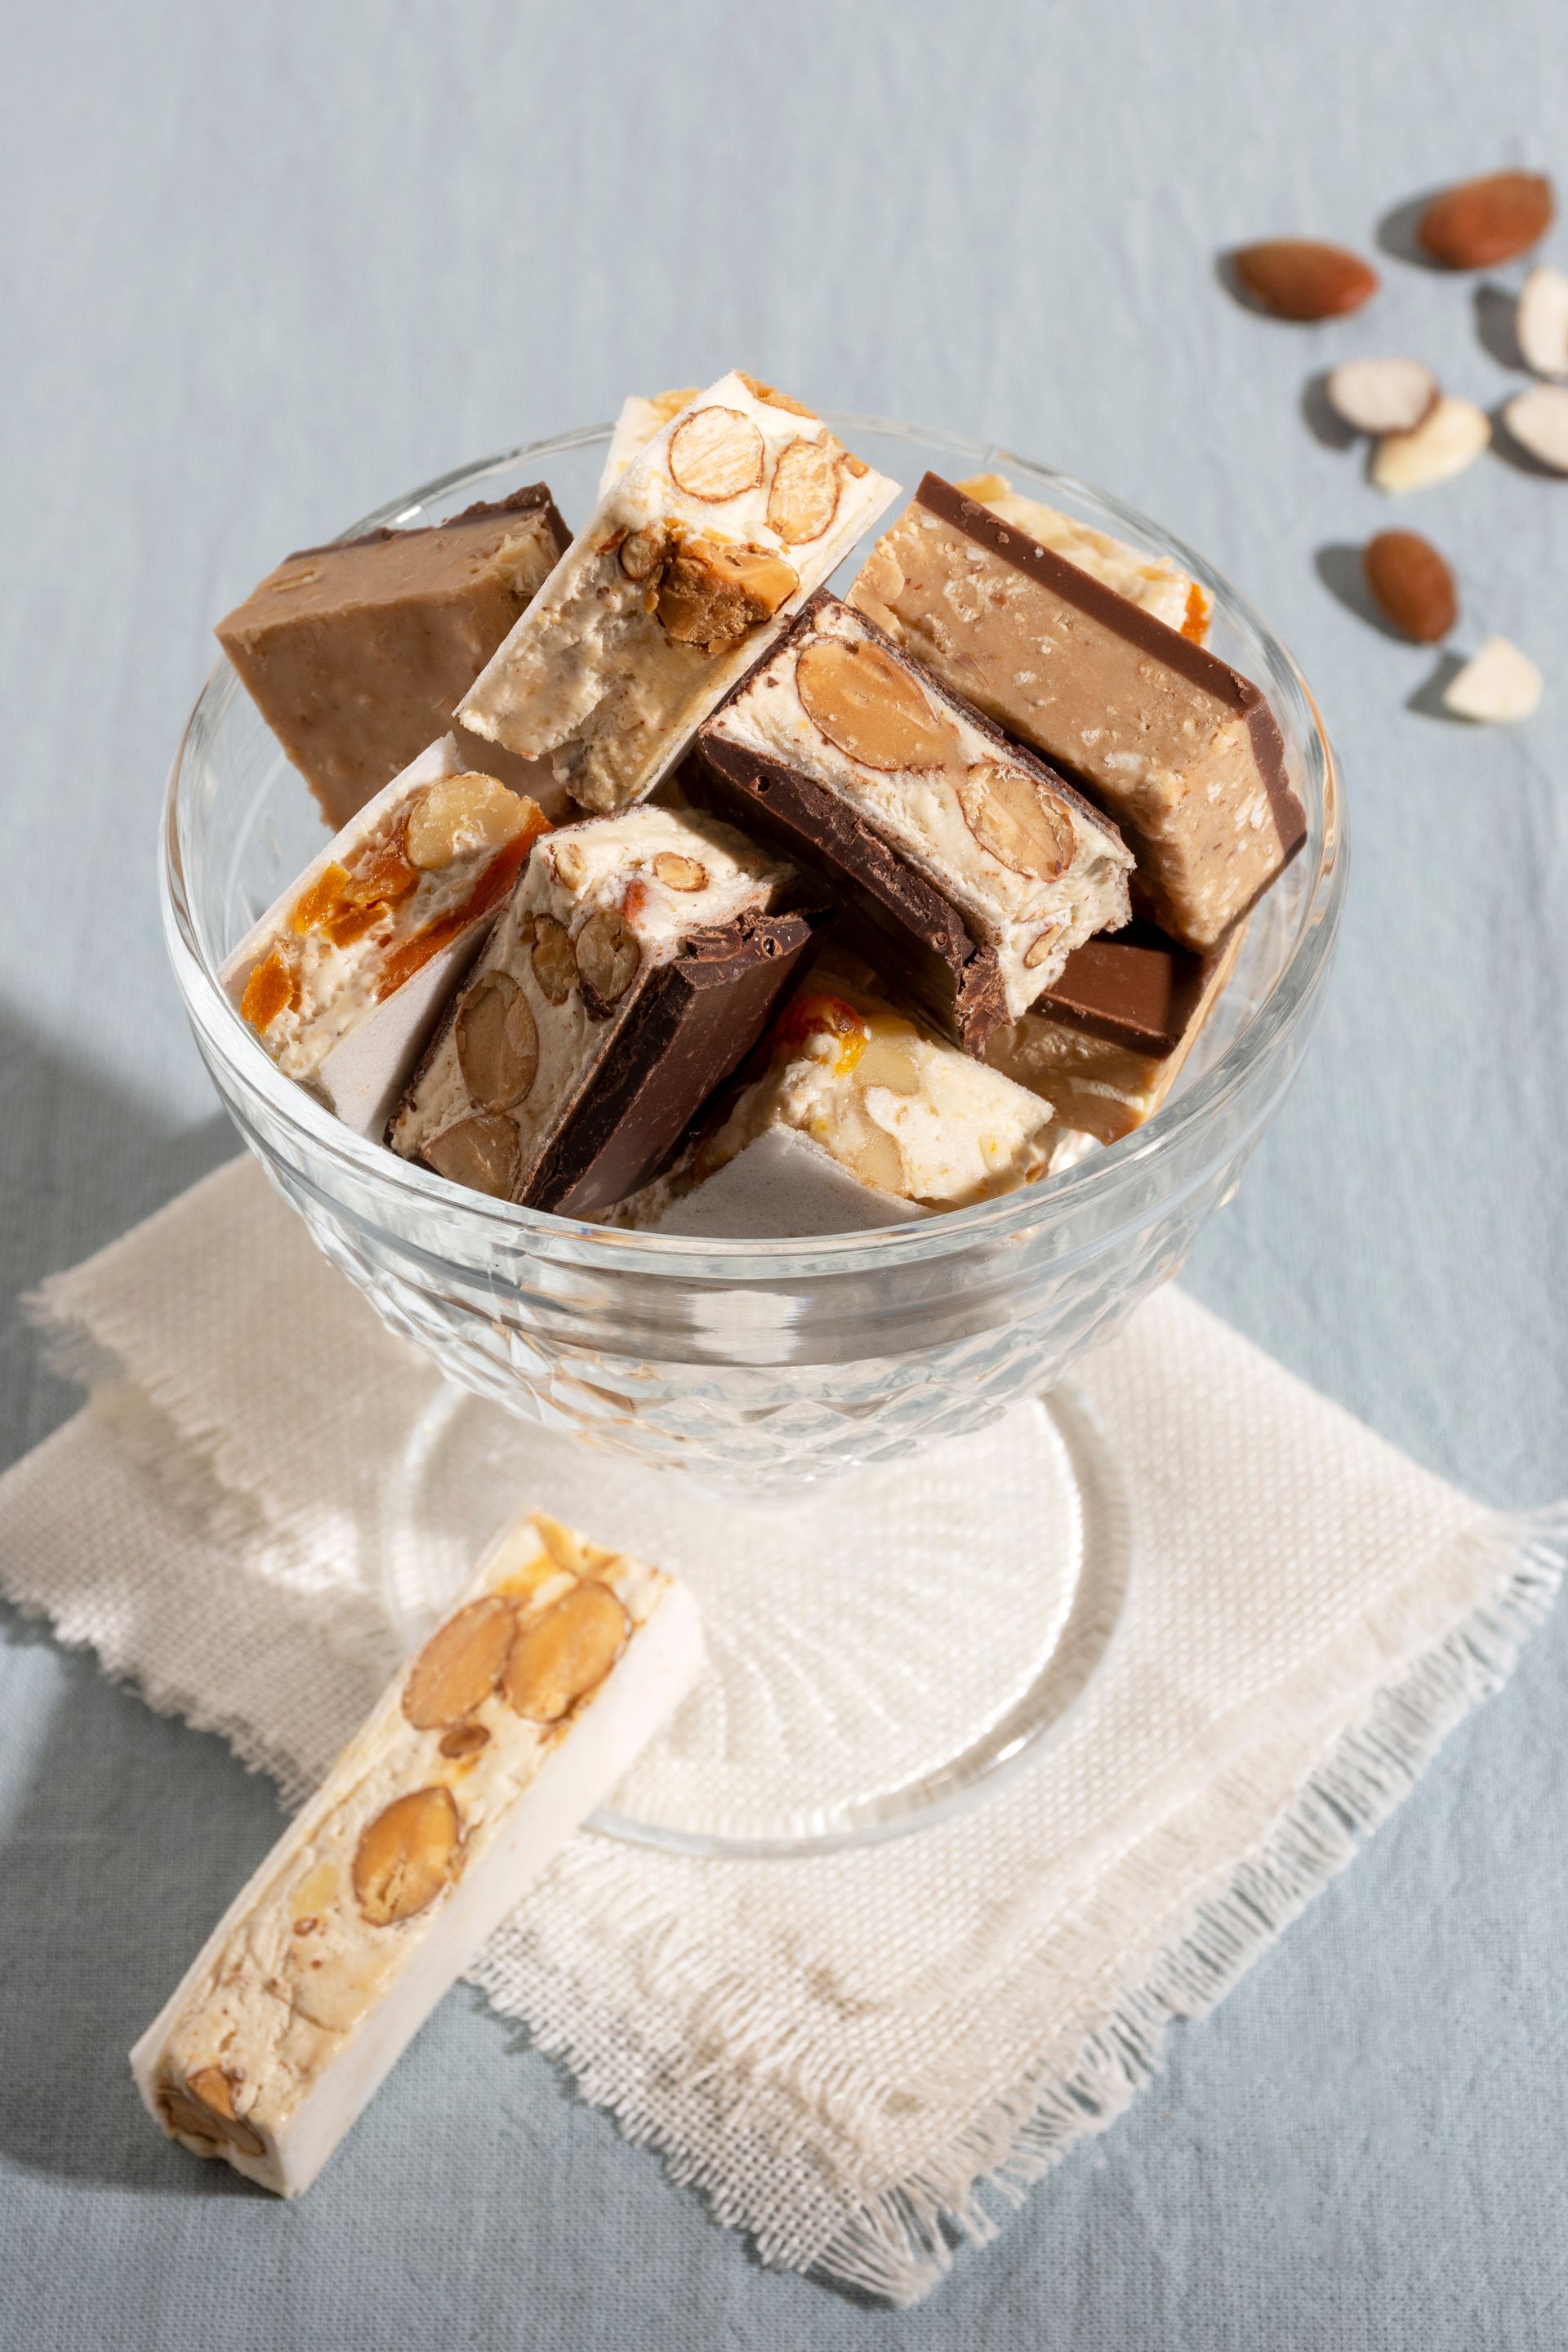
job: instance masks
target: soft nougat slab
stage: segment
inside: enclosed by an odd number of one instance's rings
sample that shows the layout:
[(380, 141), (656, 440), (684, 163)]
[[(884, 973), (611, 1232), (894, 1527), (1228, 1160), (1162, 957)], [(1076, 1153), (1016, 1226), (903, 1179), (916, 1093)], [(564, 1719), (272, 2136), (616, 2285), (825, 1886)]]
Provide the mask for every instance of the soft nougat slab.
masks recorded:
[(505, 914), (413, 1079), (387, 1137), (394, 1149), (459, 1183), (533, 1207), (591, 1215), (647, 1181), (676, 1147), (705, 1100), (747, 1054), (813, 943), (821, 911), (795, 867), (710, 817), (653, 805), (561, 829), (538, 846)]
[(658, 1570), (537, 1516), (512, 1526), (491, 1550), (466, 1595), (391, 1686), (317, 1792), (229, 1907), (166, 2005), (130, 2053), (135, 2080), (149, 2112), (173, 2138), (286, 2198), (308, 2189), (431, 2011), (586, 1815), (604, 1800), (692, 1686), (702, 1663), (700, 1622), (690, 1596)]
[(606, 489), (593, 518), (458, 709), (466, 726), (525, 758), (550, 757), (556, 777), (585, 808), (613, 813), (644, 799), (684, 751), (696, 727), (888, 505), (899, 488), (845, 449), (817, 417), (770, 387), (731, 373), (700, 394), (658, 430)]
[(1239, 925), (1215, 953), (1199, 956), (1147, 924), (1136, 924), (1120, 935), (1092, 940), (1076, 953), (1058, 980), (1032, 1012), (989, 1040), (987, 1063), (1050, 1102), (1061, 1125), (1110, 1144), (1145, 1122), (1162, 1106), (1234, 971), (1246, 932)]
[(945, 683), (1078, 778), (1121, 827), (1138, 861), (1134, 900), (1183, 945), (1207, 951), (1252, 905), (1303, 843), (1306, 820), (1287, 777), (1280, 730), (1259, 689), (1205, 650), (933, 475), (926, 475), (910, 504), (869, 555), (849, 598)]
[(816, 597), (782, 646), (701, 729), (697, 747), (707, 793), (725, 814), (762, 831), (818, 870), (874, 928), (900, 980), (958, 1044), (977, 1054), (994, 1027), (1024, 1013), (1086, 938), (1127, 920), (1131, 856), (1113, 824), (1037, 756), (1017, 745), (904, 654), (862, 614), (826, 595)]
[(537, 483), (498, 503), (479, 503), (443, 525), (404, 530), (384, 530), (289, 555), (216, 629), (218, 640), (288, 756), (308, 781), (330, 825), (340, 827), (451, 723), (453, 710), (553, 567), (570, 536), (545, 486)]
[(342, 829), (241, 941), (222, 970), (222, 984), (283, 1073), (308, 1086), (356, 1132), (380, 1137), (439, 1012), (480, 947), (546, 819), (534, 802), (512, 793), (491, 776), (464, 770), (456, 740), (448, 735), (428, 748)]

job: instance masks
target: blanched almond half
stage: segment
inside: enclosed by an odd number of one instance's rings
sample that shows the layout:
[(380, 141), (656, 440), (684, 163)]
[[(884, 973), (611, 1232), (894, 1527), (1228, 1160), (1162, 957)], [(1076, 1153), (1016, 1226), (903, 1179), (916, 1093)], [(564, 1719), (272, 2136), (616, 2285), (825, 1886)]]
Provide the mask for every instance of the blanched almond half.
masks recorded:
[(528, 1720), (545, 1723), (558, 1721), (609, 1673), (629, 1633), (630, 1621), (619, 1598), (603, 1583), (583, 1581), (520, 1632), (505, 1673), (504, 1695), (515, 1712)]
[(1237, 250), (1230, 257), (1238, 280), (1255, 302), (1278, 316), (1307, 323), (1358, 310), (1379, 289), (1378, 274), (1356, 254), (1327, 243), (1301, 238), (1275, 238)]
[(1568, 276), (1543, 263), (1531, 269), (1525, 280), (1516, 312), (1515, 333), (1521, 354), (1531, 372), (1548, 378), (1568, 377)]
[(500, 847), (517, 837), (540, 813), (533, 802), (513, 793), (493, 777), (477, 772), (465, 772), (437, 781), (415, 803), (406, 821), (405, 844), (408, 861), (420, 871), (442, 871), (460, 856)]
[(537, 982), (549, 1002), (557, 1006), (565, 1003), (578, 981), (576, 960), (569, 932), (554, 917), (542, 913), (535, 919), (531, 963)]
[(709, 879), (706, 868), (698, 861), (679, 853), (661, 852), (655, 856), (652, 869), (656, 877), (668, 888), (680, 893), (697, 892), (706, 888)]
[(575, 940), (575, 961), (590, 1011), (603, 1016), (625, 993), (634, 979), (641, 961), (641, 946), (617, 913), (601, 908), (589, 917)]
[(539, 1062), (539, 1036), (531, 1010), (519, 983), (504, 971), (487, 972), (466, 992), (454, 1022), (456, 1056), (470, 1097), (483, 1111), (500, 1111), (525, 1100), (533, 1087)]
[(848, 758), (879, 772), (941, 767), (957, 748), (957, 731), (942, 711), (930, 700), (911, 673), (877, 644), (816, 637), (805, 645), (797, 657), (795, 677), (801, 703), (815, 728)]
[(1517, 257), (1536, 244), (1550, 226), (1555, 210), (1552, 182), (1542, 174), (1510, 169), (1468, 181), (1442, 191), (1427, 206), (1416, 226), (1416, 238), (1429, 256), (1447, 267), (1466, 270), (1488, 267)]
[(485, 1113), (469, 1118), (447, 1129), (423, 1147), (421, 1156), (437, 1171), (451, 1181), (500, 1199), (510, 1199), (521, 1164), (520, 1139), (514, 1122), (504, 1115)]
[(1411, 431), (1386, 436), (1378, 444), (1371, 468), (1371, 480), (1387, 494), (1399, 495), (1447, 480), (1466, 469), (1489, 444), (1492, 427), (1484, 412), (1470, 402), (1444, 395), (1422, 423)]
[(1540, 462), (1560, 472), (1568, 473), (1568, 385), (1540, 383), (1512, 397), (1502, 410), (1503, 420), (1512, 438)]
[(515, 1610), (506, 1599), (489, 1594), (467, 1604), (436, 1631), (416, 1657), (405, 1683), (401, 1704), (405, 1719), (416, 1729), (437, 1729), (457, 1724), (480, 1706), (497, 1686), (516, 1632)]
[(354, 1894), (363, 1916), (374, 1927), (400, 1924), (426, 1908), (449, 1885), (460, 1858), (462, 1838), (460, 1817), (449, 1790), (433, 1785), (392, 1801), (363, 1831), (351, 1869)]
[(1070, 865), (1077, 841), (1067, 806), (1039, 781), (1018, 770), (990, 760), (972, 763), (956, 787), (966, 825), (978, 842), (1010, 870), (1040, 880), (1057, 879)]
[(766, 520), (786, 544), (805, 544), (821, 536), (832, 523), (839, 500), (842, 480), (837, 446), (828, 435), (819, 439), (796, 438), (784, 448), (775, 466), (766, 509)]
[(1378, 605), (1393, 624), (1416, 643), (1435, 643), (1445, 637), (1454, 626), (1458, 613), (1457, 591), (1451, 568), (1437, 550), (1416, 533), (1394, 530), (1378, 534), (1368, 543), (1363, 557), (1368, 586)]
[(1441, 392), (1434, 373), (1422, 363), (1414, 360), (1362, 358), (1344, 362), (1329, 373), (1324, 390), (1331, 407), (1354, 431), (1374, 436), (1414, 429), (1433, 410)]
[(707, 502), (724, 502), (757, 486), (762, 478), (765, 450), (763, 435), (755, 423), (742, 412), (713, 404), (693, 412), (676, 427), (669, 444), (667, 461), (672, 478), (687, 495)]
[(1533, 662), (1505, 638), (1493, 637), (1465, 665), (1442, 693), (1443, 707), (1455, 715), (1483, 723), (1514, 723), (1530, 718), (1539, 707), (1542, 692), (1542, 676)]

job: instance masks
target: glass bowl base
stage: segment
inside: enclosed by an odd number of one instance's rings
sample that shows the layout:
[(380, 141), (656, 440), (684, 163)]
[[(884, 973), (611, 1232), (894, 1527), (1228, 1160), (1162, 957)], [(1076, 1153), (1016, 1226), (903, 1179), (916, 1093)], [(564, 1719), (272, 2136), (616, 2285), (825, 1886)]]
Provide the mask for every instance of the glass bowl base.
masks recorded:
[(398, 1539), (387, 1545), (385, 1602), (401, 1643), (412, 1647), (451, 1598), (435, 1562), (476, 1558), (507, 1517), (536, 1507), (683, 1575), (702, 1605), (710, 1664), (698, 1687), (591, 1826), (629, 1841), (702, 1856), (793, 1856), (870, 1843), (917, 1830), (984, 1797), (1057, 1735), (1103, 1664), (1126, 1601), (1133, 1555), (1129, 1513), (1112, 1454), (1084, 1407), (1067, 1391), (1020, 1403), (984, 1428), (897, 1462), (803, 1490), (795, 1501), (744, 1501), (527, 1423), (454, 1387), (439, 1391), (417, 1423), (385, 1505)]

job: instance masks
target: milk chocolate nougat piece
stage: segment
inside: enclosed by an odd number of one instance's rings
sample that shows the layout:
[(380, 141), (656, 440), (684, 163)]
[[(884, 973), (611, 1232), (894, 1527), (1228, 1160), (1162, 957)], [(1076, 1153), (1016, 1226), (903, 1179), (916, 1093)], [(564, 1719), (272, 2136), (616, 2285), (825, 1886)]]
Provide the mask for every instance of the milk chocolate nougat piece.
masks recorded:
[(454, 709), (555, 564), (569, 535), (545, 486), (538, 483), (494, 504), (478, 503), (447, 523), (413, 530), (383, 530), (289, 556), (216, 630), (224, 649), (292, 763), (301, 771), (334, 831), (450, 725)]
[(270, 1057), (357, 1132), (380, 1138), (439, 1013), (483, 943), (546, 821), (538, 805), (486, 773), (467, 772), (452, 735), (431, 746), (348, 822), (240, 942), (223, 967), (223, 985)]
[(1198, 955), (1144, 922), (1116, 935), (1092, 940), (1074, 953), (1057, 982), (1020, 1022), (994, 1034), (986, 1048), (986, 1062), (1051, 1103), (1061, 1126), (1110, 1144), (1136, 1129), (1161, 1108), (1233, 971), (1246, 932), (1239, 924), (1215, 952)]
[(130, 2053), (136, 2084), (153, 2120), (192, 2154), (221, 2161), (284, 2198), (307, 2189), (420, 2026), (582, 1821), (610, 1791), (691, 1687), (702, 1664), (700, 1621), (685, 1590), (634, 1557), (595, 1545), (540, 1514), (511, 1527), (491, 1549), (468, 1590), (393, 1684), (323, 1782), (223, 1916), (175, 1991)]
[(1206, 591), (1166, 557), (1148, 554), (1039, 500), (1016, 492), (1008, 478), (994, 471), (966, 478), (955, 486), (961, 493), (988, 509), (1002, 520), (1061, 556), (1194, 643), (1204, 644), (1213, 604)]
[(1127, 920), (1130, 856), (1114, 825), (1039, 758), (1016, 743), (902, 653), (865, 616), (825, 594), (816, 598), (783, 644), (700, 730), (690, 784), (729, 817), (772, 838), (820, 871), (867, 926), (867, 947), (964, 1050), (979, 1054), (992, 1030), (1025, 1013), (1087, 937)]
[(1288, 779), (1279, 727), (1259, 689), (1209, 653), (930, 473), (908, 508), (870, 553), (849, 598), (955, 691), (1072, 774), (1120, 825), (1138, 861), (1133, 902), (1184, 946), (1209, 950), (1269, 885), (1305, 839), (1305, 818)]
[(898, 488), (844, 448), (819, 419), (774, 389), (733, 373), (700, 394), (659, 428), (605, 489), (595, 515), (458, 709), (464, 725), (526, 759), (550, 757), (556, 778), (584, 808), (613, 812), (644, 800), (685, 750), (696, 728), (887, 506)]
[(748, 1053), (813, 943), (826, 909), (795, 869), (712, 818), (653, 805), (559, 830), (538, 846), (506, 912), (412, 1082), (387, 1138), (395, 1150), (462, 1185), (537, 1208), (591, 1216), (656, 1175), (708, 1098)]
[(891, 1002), (876, 975), (857, 957), (830, 945), (780, 1013), (736, 1095), (724, 1102), (669, 1175), (622, 1207), (615, 1221), (671, 1233), (753, 1238), (873, 1228), (998, 1197), (1035, 1179), (1047, 1167), (1050, 1108), (1033, 1093), (956, 1049)]

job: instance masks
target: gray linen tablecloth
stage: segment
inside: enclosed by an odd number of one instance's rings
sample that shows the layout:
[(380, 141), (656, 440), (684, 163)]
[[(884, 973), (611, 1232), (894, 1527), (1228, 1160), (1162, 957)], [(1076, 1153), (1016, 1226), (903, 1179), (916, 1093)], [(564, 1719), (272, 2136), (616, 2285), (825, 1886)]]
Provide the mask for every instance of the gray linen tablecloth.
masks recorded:
[[(107, 1241), (232, 1150), (184, 1032), (156, 933), (152, 842), (165, 763), (210, 656), (208, 626), (272, 562), (404, 487), (492, 447), (611, 411), (622, 393), (749, 366), (812, 400), (976, 429), (1114, 486), (1211, 551), (1283, 630), (1315, 683), (1351, 782), (1357, 872), (1335, 991), (1309, 1073), (1188, 1276), (1197, 1294), (1401, 1445), (1489, 1500), (1530, 1505), (1568, 1486), (1568, 1266), (1562, 1192), (1568, 998), (1568, 488), (1492, 457), (1398, 514), (1442, 539), (1463, 576), (1468, 643), (1496, 627), (1534, 651), (1550, 677), (1543, 713), (1515, 736), (1461, 730), (1422, 708), (1435, 658), (1391, 641), (1346, 606), (1344, 549), (1394, 518), (1302, 408), (1309, 379), (1342, 352), (1411, 350), (1489, 406), (1509, 388), (1496, 295), (1391, 258), (1380, 310), (1335, 329), (1289, 330), (1243, 313), (1215, 282), (1217, 247), (1281, 230), (1370, 242), (1383, 215), (1436, 180), (1514, 161), (1568, 170), (1568, 17), (1555, 0), (1073, 5), (468, 5), (11, 4), (1, 78), (5, 565), (0, 1164), (6, 1293)], [(0, 2336), (29, 2352), (596, 2346), (1136, 2347), (1560, 2347), (1568, 2337), (1564, 2185), (1568, 1622), (1558, 1614), (1505, 1696), (1455, 1738), (1410, 1805), (1204, 2027), (1176, 2036), (1167, 2075), (1104, 2142), (1082, 2148), (922, 2310), (897, 2316), (768, 2273), (467, 1993), (445, 2005), (312, 2200), (287, 2211), (169, 2157), (131, 2098), (122, 2053), (279, 1823), (271, 1794), (213, 1742), (154, 1717), (15, 1617), (0, 1621)], [(0, 1360), (5, 1459), (43, 1436), (73, 1402), (13, 1322)]]

